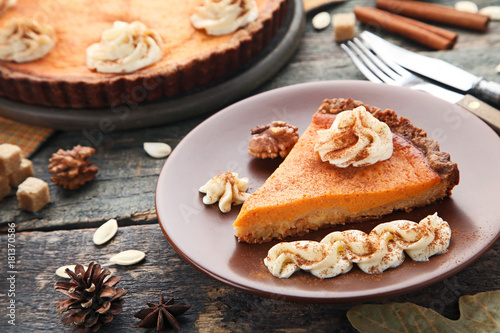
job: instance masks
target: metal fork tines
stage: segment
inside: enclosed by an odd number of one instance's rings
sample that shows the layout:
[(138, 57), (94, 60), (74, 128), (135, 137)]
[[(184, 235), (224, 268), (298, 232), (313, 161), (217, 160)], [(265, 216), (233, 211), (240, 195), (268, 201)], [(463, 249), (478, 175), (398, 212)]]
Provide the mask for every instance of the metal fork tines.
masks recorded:
[(376, 54), (369, 50), (369, 43), (365, 43), (358, 38), (354, 38), (354, 42), (348, 40), (347, 44), (341, 44), (342, 49), (347, 53), (355, 65), (367, 79), (373, 82), (381, 82), (398, 86), (405, 86), (417, 90), (425, 91), (448, 101), (455, 102), (463, 98), (461, 94), (448, 90), (428, 82), (413, 74), (397, 64), (388, 57), (381, 53)]
[[(406, 78), (411, 78), (413, 75), (397, 64), (386, 59), (383, 61), (368, 49), (358, 38), (354, 38), (354, 43), (348, 40), (347, 45), (342, 43), (341, 47), (346, 51), (360, 71), (371, 81), (376, 82), (383, 82), (395, 85), (404, 85), (402, 80)], [(391, 68), (388, 67), (384, 61), (389, 63)]]

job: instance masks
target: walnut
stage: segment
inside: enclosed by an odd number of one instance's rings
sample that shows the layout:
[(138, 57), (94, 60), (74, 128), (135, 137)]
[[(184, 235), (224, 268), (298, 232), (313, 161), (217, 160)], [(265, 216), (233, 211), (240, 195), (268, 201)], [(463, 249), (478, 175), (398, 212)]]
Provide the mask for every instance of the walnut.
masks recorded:
[(274, 121), (270, 124), (258, 126), (251, 130), (252, 137), (249, 143), (248, 152), (251, 156), (264, 159), (269, 158), (273, 159), (279, 156), (283, 158), (287, 156), (290, 151), (298, 140), (299, 136), (297, 132), (298, 128), (283, 121)]
[(61, 186), (65, 189), (73, 190), (78, 188), (94, 179), (98, 169), (96, 166), (90, 166), (94, 163), (87, 160), (87, 158), (94, 154), (95, 150), (94, 148), (79, 145), (70, 150), (59, 149), (49, 160), (50, 163), (48, 167), (50, 172), (55, 175), (51, 179), (56, 185)]

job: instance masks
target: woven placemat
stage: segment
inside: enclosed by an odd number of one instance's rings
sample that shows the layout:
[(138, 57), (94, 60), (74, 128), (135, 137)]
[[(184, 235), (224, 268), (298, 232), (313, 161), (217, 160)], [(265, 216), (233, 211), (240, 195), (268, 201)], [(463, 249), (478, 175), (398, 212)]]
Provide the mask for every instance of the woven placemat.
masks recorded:
[(22, 149), (22, 154), (24, 158), (30, 157), (40, 146), (44, 142), (54, 133), (53, 129), (23, 124), (6, 118), (0, 117), (0, 143), (9, 143), (17, 145)]

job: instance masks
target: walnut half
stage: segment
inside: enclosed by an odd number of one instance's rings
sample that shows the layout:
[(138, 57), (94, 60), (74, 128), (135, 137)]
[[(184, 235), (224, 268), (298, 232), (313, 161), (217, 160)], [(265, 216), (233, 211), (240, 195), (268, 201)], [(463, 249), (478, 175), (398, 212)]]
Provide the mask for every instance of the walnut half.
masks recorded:
[(251, 130), (252, 137), (248, 146), (248, 152), (251, 156), (264, 159), (269, 158), (273, 159), (279, 156), (285, 158), (298, 140), (299, 136), (297, 132), (298, 128), (283, 121), (274, 121), (270, 124), (258, 126)]

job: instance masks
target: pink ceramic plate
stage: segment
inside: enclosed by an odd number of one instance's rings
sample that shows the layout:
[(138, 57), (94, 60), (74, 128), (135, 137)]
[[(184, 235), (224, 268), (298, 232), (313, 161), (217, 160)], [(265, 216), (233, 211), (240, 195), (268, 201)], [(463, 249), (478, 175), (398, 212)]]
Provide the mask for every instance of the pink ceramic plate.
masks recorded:
[[(480, 120), (460, 107), (422, 93), (403, 88), (360, 81), (329, 81), (296, 85), (269, 91), (234, 104), (206, 120), (185, 137), (175, 149), (163, 167), (157, 184), (156, 205), (159, 222), (167, 239), (181, 257), (198, 269), (213, 278), (240, 290), (267, 297), (312, 302), (347, 302), (362, 301), (414, 291), (449, 277), (475, 261), (492, 246), (500, 235), (500, 213), (498, 209), (500, 181), (500, 138)], [(277, 242), (256, 245), (237, 242), (232, 225), (241, 206), (235, 206), (229, 214), (222, 214), (216, 205), (204, 206), (198, 188), (215, 175), (230, 170), (250, 179), (250, 192), (255, 191), (275, 169), (281, 161), (255, 159), (246, 154), (251, 127), (282, 119), (298, 127), (301, 134), (305, 129), (324, 98), (350, 97), (381, 108), (392, 108), (400, 115), (411, 118), (415, 125), (426, 130), (429, 136), (439, 140), (442, 150), (451, 154), (452, 160), (458, 163), (461, 174), (460, 184), (454, 189), (452, 197), (435, 204), (417, 209), (410, 213), (398, 212), (378, 220), (330, 228), (306, 235), (300, 239), (319, 240), (329, 232), (348, 229), (358, 229), (368, 232), (379, 223), (397, 219), (409, 219), (417, 222), (429, 214), (436, 212), (450, 224), (453, 233), (449, 252), (432, 258), (427, 262), (414, 262), (409, 258), (398, 268), (388, 270), (380, 275), (367, 275), (355, 267), (347, 274), (330, 279), (321, 280), (303, 272), (298, 272), (288, 279), (280, 279), (271, 275), (263, 263), (268, 249)]]

